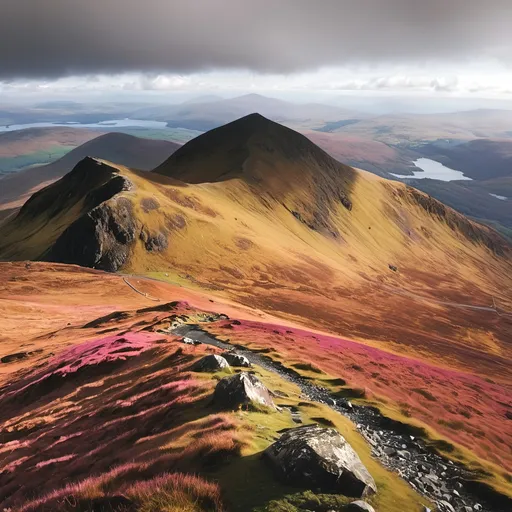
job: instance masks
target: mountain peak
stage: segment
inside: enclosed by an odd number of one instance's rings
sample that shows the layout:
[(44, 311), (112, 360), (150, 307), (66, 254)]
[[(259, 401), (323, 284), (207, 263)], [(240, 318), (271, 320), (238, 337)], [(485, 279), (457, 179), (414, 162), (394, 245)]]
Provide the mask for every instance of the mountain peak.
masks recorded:
[[(315, 162), (316, 167), (331, 168), (338, 167), (347, 173), (349, 168), (336, 161), (302, 134), (268, 119), (256, 112), (205, 133), (185, 144), (160, 166), (155, 169), (156, 173), (191, 183), (222, 181), (236, 177), (248, 177), (248, 169), (257, 174), (259, 180), (264, 179), (263, 169), (273, 173), (276, 166), (300, 169), (298, 163), (308, 161)], [(260, 162), (256, 171), (255, 162)]]

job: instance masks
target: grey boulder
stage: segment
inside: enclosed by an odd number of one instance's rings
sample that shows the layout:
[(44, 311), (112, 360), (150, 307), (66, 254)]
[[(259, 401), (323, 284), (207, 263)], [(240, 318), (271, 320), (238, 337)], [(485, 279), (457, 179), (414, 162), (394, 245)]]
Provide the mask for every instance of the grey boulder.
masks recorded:
[(214, 393), (214, 402), (222, 407), (227, 408), (236, 409), (240, 407), (262, 406), (277, 409), (272, 399), (269, 391), (257, 377), (245, 372), (221, 379), (216, 386)]
[(334, 429), (321, 427), (317, 425), (309, 425), (291, 429), (287, 431), (274, 443), (265, 450), (265, 455), (277, 471), (285, 481), (295, 485), (299, 485), (310, 489), (314, 488), (326, 492), (333, 492), (355, 497), (362, 497), (376, 493), (377, 489), (375, 482), (357, 454), (341, 434)]
[(231, 366), (240, 367), (250, 367), (251, 365), (249, 361), (245, 356), (238, 354), (235, 352), (226, 352), (221, 355), (228, 361), (228, 362)]
[(364, 501), (360, 500), (351, 503), (347, 506), (345, 510), (348, 512), (375, 512), (375, 509), (370, 505)]
[(198, 360), (192, 367), (192, 371), (205, 372), (212, 372), (219, 371), (223, 369), (229, 368), (229, 365), (225, 358), (217, 355), (207, 355)]

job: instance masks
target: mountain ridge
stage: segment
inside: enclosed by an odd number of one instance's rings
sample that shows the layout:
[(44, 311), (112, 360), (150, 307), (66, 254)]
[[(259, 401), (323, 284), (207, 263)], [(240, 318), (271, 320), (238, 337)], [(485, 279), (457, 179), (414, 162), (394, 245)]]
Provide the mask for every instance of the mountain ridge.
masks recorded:
[[(392, 196), (394, 202), (417, 205), (431, 217), (440, 221), (472, 243), (482, 243), (496, 254), (503, 256), (510, 251), (507, 241), (491, 229), (477, 224), (432, 198), (412, 188), (371, 177), (336, 161), (304, 136), (269, 120), (258, 114), (252, 114), (199, 136), (180, 148), (152, 172), (151, 182), (159, 179), (166, 186), (178, 186), (178, 190), (210, 188), (214, 196), (233, 202), (231, 188), (244, 190), (244, 197), (263, 215), (274, 213), (282, 208), (311, 231), (333, 239), (344, 240), (344, 228), (353, 229), (346, 214), (340, 215), (343, 208), (349, 217), (353, 207), (353, 189), (357, 181), (375, 181)], [(38, 193), (29, 200), (14, 221), (14, 225), (24, 224), (24, 219), (35, 217), (48, 208), (35, 206), (46, 194), (49, 198), (45, 204), (71, 212), (65, 200), (59, 202), (59, 196), (81, 197), (83, 205), (91, 204), (87, 199), (90, 191), (82, 189), (88, 181), (79, 177), (91, 167), (93, 175), (97, 167), (108, 168), (112, 176), (119, 175), (129, 183), (132, 174), (139, 183), (143, 175), (103, 160), (86, 158), (68, 175), (55, 185)], [(186, 199), (172, 197), (178, 205), (207, 210)], [(390, 209), (380, 215), (396, 217), (395, 222), (401, 223), (400, 214)], [(129, 189), (112, 187), (116, 192), (104, 200), (113, 200), (116, 195)], [(39, 254), (56, 254), (47, 247)], [(3, 250), (10, 254), (14, 252), (4, 246)], [(9, 223), (3, 230), (10, 232)], [(242, 210), (248, 205), (241, 204)], [(94, 204), (92, 210), (100, 205)]]

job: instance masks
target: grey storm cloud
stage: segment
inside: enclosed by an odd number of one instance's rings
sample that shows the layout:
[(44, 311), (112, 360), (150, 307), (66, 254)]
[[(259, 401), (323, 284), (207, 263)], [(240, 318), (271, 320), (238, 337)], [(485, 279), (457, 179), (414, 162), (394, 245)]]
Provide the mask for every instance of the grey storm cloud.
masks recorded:
[(398, 62), (422, 62), (430, 60), (469, 61), (484, 58), (495, 58), (510, 63), (512, 52), (512, 0), (152, 0), (0, 0), (0, 80), (23, 78), (52, 78), (76, 74), (167, 71), (182, 73), (215, 69), (248, 69), (256, 71), (285, 73), (310, 70), (323, 66), (353, 63)]

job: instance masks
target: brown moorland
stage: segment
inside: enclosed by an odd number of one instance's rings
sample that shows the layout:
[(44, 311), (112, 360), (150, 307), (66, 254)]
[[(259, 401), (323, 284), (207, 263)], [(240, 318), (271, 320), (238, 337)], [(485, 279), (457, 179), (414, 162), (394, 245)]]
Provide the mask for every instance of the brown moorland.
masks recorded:
[[(455, 447), (452, 455), (480, 470), (480, 477), (510, 495), (507, 417), (510, 413), (510, 344), (512, 329), (512, 263), (510, 246), (495, 231), (471, 221), (416, 189), (341, 165), (302, 136), (257, 116), (250, 116), (190, 141), (153, 173), (141, 173), (103, 161), (85, 160), (63, 179), (32, 197), (14, 220), (1, 227), (0, 258), (10, 260), (45, 259), (121, 271), (148, 295), (162, 299), (160, 279), (180, 285), (176, 295), (183, 301), (185, 294), (202, 293), (202, 300), (228, 301), (240, 313), (231, 316), (253, 322), (233, 330), (237, 342), (275, 351), (275, 357), (296, 364), (314, 364), (329, 379), (344, 379), (349, 388), (365, 390), (358, 394), (392, 416), (427, 427), (430, 437), (447, 439)], [(293, 326), (291, 340), (279, 334), (282, 326)], [(83, 252), (84, 239), (92, 252)]]
[[(39, 263), (2, 263), (0, 298), (6, 330), (0, 346), (3, 358), (11, 349), (22, 344), (27, 356), (1, 365), (0, 452), (0, 506), (22, 511), (124, 510), (163, 511), (243, 511), (297, 494), (298, 489), (279, 484), (261, 457), (261, 452), (279, 435), (277, 431), (294, 425), (287, 408), (275, 413), (219, 410), (211, 403), (213, 387), (222, 374), (207, 375), (191, 372), (192, 365), (200, 356), (219, 350), (208, 346), (186, 347), (176, 336), (159, 332), (177, 317), (190, 322), (202, 322), (211, 314), (184, 302), (171, 301), (183, 297), (250, 321), (260, 316), (230, 303), (213, 303), (202, 294), (151, 280), (136, 280), (66, 265)], [(368, 446), (349, 421), (325, 406), (304, 401), (297, 387), (258, 367), (252, 369), (276, 394), (277, 403), (295, 406), (306, 422), (322, 420), (336, 426), (355, 448), (375, 479), (381, 491), (371, 502), (385, 512), (405, 506), (417, 512), (427, 503), (393, 473), (373, 461)], [(310, 492), (307, 498), (340, 506), (348, 501), (341, 495), (316, 496)]]

